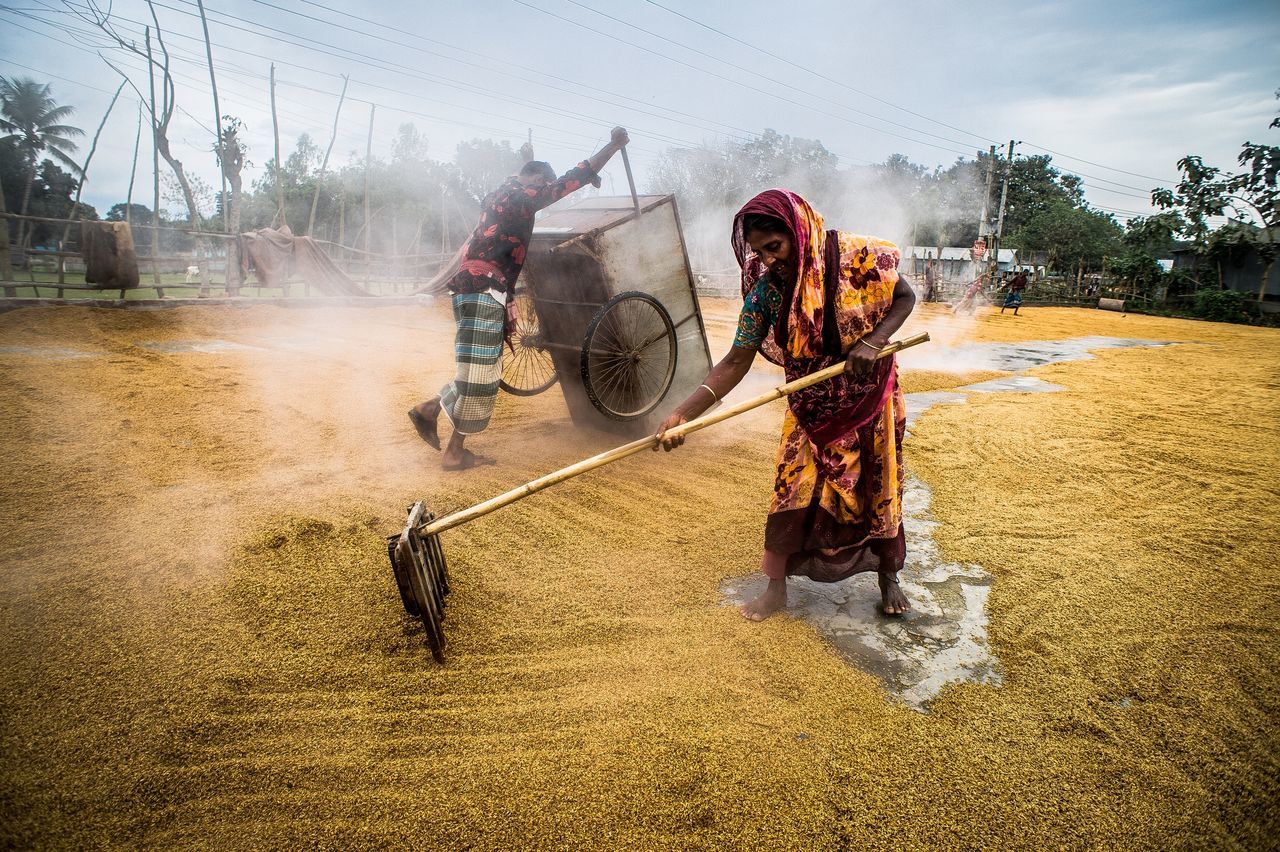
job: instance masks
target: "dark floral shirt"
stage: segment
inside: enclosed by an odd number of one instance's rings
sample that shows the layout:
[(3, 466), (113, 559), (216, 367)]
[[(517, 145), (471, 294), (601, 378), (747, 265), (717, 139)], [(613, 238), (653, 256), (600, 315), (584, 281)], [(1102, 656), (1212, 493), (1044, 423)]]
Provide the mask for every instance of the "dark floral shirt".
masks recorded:
[(552, 204), (596, 179), (597, 175), (587, 161), (583, 161), (558, 179), (541, 188), (525, 186), (515, 177), (510, 178), (484, 199), (479, 222), (469, 240), (460, 271), (449, 282), (449, 290), (454, 293), (478, 293), (496, 289), (511, 294), (526, 259), (527, 248), (532, 236), (535, 212)]
[(744, 300), (733, 345), (745, 349), (758, 350), (769, 331), (776, 324), (782, 305), (782, 294), (772, 283), (772, 278), (768, 273), (759, 278)]

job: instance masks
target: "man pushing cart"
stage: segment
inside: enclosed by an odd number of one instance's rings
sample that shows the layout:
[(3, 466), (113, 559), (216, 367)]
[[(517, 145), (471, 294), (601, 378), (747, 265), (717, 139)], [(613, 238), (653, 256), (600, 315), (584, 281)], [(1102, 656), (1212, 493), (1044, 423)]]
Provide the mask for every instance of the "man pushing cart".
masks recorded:
[(484, 431), (491, 417), (501, 377), (501, 350), (510, 325), (507, 318), (518, 278), (526, 258), (536, 212), (590, 183), (599, 186), (598, 171), (630, 141), (626, 129), (615, 126), (608, 144), (559, 178), (547, 162), (531, 161), (484, 199), (479, 223), (467, 243), (459, 270), (448, 280), (457, 330), (455, 342), (456, 374), (439, 394), (409, 410), (408, 415), (420, 437), (435, 449), (442, 449), (437, 423), (442, 412), (454, 428), (441, 459), (444, 470), (462, 470), (495, 462), (463, 447), (467, 436)]

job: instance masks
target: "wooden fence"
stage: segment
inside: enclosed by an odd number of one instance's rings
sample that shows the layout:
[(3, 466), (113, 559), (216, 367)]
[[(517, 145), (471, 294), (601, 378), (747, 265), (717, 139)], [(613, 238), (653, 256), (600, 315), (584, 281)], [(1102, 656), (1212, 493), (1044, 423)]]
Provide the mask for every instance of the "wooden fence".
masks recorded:
[[(131, 224), (133, 231), (156, 231), (179, 235), (194, 242), (193, 250), (154, 255), (142, 253), (143, 241), (134, 239), (141, 281), (137, 287), (119, 290), (82, 282), (85, 266), (81, 252), (76, 247), (19, 249), (0, 238), (0, 290), (5, 298), (66, 298), (66, 294), (119, 294), (119, 299), (136, 298), (151, 291), (157, 299), (170, 298), (174, 290), (206, 297), (218, 291), (251, 297), (312, 297), (311, 284), (298, 276), (268, 288), (257, 281), (252, 272), (245, 281), (227, 280), (227, 244), (236, 236), (161, 225)], [(344, 274), (374, 295), (408, 295), (432, 279), (454, 255), (442, 253), (398, 255), (379, 254), (317, 238), (316, 243)], [(78, 227), (79, 220), (0, 213), (0, 219)], [(187, 274), (192, 267), (196, 275)]]

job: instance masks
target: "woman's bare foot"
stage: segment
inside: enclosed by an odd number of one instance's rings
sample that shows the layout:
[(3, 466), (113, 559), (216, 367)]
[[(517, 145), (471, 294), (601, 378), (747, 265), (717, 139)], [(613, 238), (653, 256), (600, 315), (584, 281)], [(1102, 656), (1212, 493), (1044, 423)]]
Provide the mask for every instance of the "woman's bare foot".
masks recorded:
[(882, 596), (882, 610), (886, 615), (897, 616), (906, 614), (910, 609), (909, 602), (901, 589), (895, 573), (879, 573), (878, 577)]
[(786, 579), (770, 579), (766, 590), (755, 599), (742, 606), (740, 610), (747, 619), (754, 621), (762, 621), (786, 606), (787, 600)]

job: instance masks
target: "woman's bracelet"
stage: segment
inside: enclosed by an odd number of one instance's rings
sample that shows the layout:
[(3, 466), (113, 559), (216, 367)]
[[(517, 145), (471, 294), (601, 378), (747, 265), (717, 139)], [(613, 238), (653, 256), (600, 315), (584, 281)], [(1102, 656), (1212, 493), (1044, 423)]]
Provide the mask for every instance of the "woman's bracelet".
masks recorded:
[(712, 388), (705, 384), (701, 384), (700, 387), (706, 389), (711, 394), (713, 398), (713, 402), (718, 402), (719, 398), (718, 397)]
[(883, 351), (884, 347), (878, 347), (871, 343), (865, 337), (858, 340), (859, 343), (868, 347), (877, 352)]

